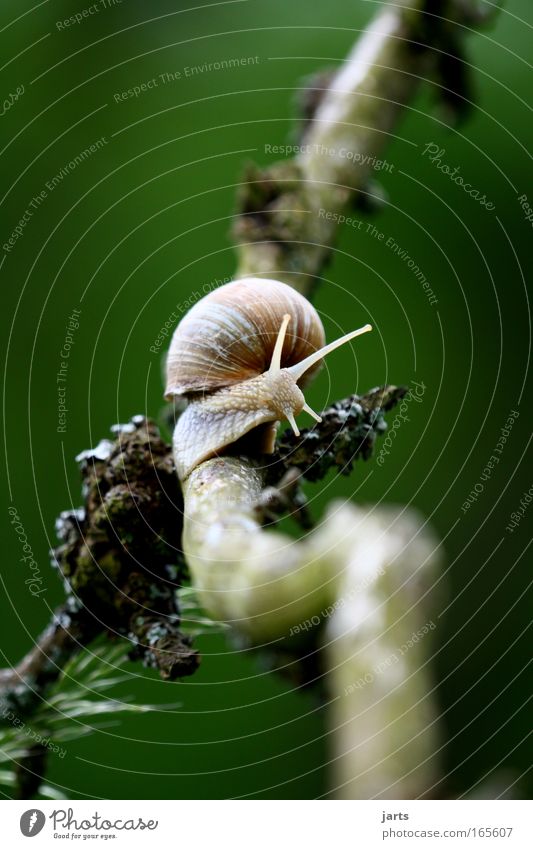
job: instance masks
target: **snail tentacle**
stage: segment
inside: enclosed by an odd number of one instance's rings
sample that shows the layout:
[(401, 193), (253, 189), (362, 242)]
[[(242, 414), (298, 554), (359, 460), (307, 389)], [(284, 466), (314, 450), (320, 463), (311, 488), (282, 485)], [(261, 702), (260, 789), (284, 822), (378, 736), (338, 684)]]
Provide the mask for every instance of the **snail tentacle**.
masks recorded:
[(271, 373), (281, 370), (281, 356), (286, 333), (288, 325), (291, 320), (290, 314), (284, 314), (282, 322), (276, 341), (269, 369), (270, 374)]
[(306, 412), (314, 418), (318, 423), (322, 423), (322, 417), (318, 414), (306, 403), (305, 403), (302, 409), (302, 410)]
[(369, 324), (366, 325), (341, 337), (326, 345), (317, 351), (313, 353), (300, 362), (287, 368), (287, 370), (295, 380), (299, 380), (307, 370), (324, 358), (328, 354), (337, 348), (362, 334), (372, 330), (372, 326)]

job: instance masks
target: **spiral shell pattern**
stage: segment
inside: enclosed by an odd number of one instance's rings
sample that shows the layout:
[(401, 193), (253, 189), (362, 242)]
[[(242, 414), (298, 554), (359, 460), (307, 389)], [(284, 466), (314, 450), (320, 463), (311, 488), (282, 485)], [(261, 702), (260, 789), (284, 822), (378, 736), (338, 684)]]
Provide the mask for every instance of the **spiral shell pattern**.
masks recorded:
[[(175, 396), (209, 392), (236, 384), (259, 375), (269, 368), (274, 347), (284, 314), (289, 313), (291, 318), (283, 347), (281, 362), (282, 369), (294, 365), (324, 345), (325, 335), (321, 320), (313, 306), (300, 294), (284, 283), (267, 278), (244, 278), (224, 285), (210, 293), (193, 306), (177, 327), (172, 339), (167, 358), (167, 380), (165, 396), (168, 400)], [(306, 373), (301, 383), (307, 384), (320, 367), (319, 363)]]

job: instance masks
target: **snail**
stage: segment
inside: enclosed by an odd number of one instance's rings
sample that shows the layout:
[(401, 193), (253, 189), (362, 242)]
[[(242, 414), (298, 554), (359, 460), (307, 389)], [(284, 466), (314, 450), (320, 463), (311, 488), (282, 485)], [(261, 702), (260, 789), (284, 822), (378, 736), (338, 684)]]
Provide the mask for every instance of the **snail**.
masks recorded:
[(301, 295), (286, 284), (272, 279), (244, 278), (226, 284), (208, 294), (192, 307), (175, 330), (167, 356), (165, 399), (170, 400), (184, 395), (189, 404), (176, 422), (173, 441), (174, 456), (179, 477), (184, 481), (196, 466), (250, 434), (255, 452), (273, 453), (278, 423), (287, 419), (297, 437), (299, 433), (295, 418), (303, 410), (320, 423), (321, 417), (306, 404), (302, 389), (318, 370), (325, 355), (371, 328), (368, 324), (326, 345), (322, 323), (314, 307)]

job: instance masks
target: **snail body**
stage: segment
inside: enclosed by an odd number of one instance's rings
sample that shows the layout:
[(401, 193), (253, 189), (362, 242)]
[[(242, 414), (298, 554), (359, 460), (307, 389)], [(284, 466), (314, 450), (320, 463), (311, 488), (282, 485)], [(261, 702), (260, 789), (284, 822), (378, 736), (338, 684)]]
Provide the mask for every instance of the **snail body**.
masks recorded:
[(179, 477), (183, 481), (198, 464), (222, 451), (253, 430), (256, 437), (256, 451), (263, 453), (272, 453), (278, 423), (286, 419), (299, 436), (295, 416), (306, 410), (317, 422), (322, 420), (306, 403), (301, 389), (318, 370), (325, 354), (371, 328), (369, 324), (325, 346), (324, 329), (316, 310), (305, 298), (285, 284), (275, 280), (246, 278), (222, 286), (198, 302), (179, 324), (173, 336), (168, 355), (166, 399), (185, 396), (190, 402), (178, 420), (174, 434), (174, 456)]

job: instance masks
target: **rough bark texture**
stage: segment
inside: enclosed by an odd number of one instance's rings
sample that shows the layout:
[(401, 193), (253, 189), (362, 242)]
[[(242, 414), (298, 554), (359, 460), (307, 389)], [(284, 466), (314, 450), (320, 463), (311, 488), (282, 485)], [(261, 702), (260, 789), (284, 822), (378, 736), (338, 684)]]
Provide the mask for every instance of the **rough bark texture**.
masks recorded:
[[(55, 526), (62, 543), (52, 553), (52, 564), (59, 570), (67, 595), (66, 603), (55, 611), (54, 620), (37, 640), (35, 646), (15, 668), (0, 670), (0, 699), (19, 715), (29, 715), (57, 678), (66, 662), (103, 631), (112, 638), (125, 637), (131, 642), (131, 657), (159, 671), (163, 678), (175, 679), (193, 674), (200, 662), (188, 636), (181, 634), (176, 592), (189, 574), (181, 550), (183, 498), (176, 474), (171, 445), (162, 438), (155, 422), (135, 415), (129, 424), (112, 427), (113, 437), (78, 455), (85, 498), (83, 507), (62, 513)], [(305, 500), (301, 488), (301, 480), (319, 480), (333, 467), (346, 474), (356, 459), (369, 459), (376, 438), (386, 430), (384, 415), (403, 395), (404, 389), (384, 386), (363, 396), (350, 396), (323, 412), (323, 423), (314, 431), (303, 431), (298, 449), (288, 432), (282, 435), (271, 463), (267, 487), (258, 486), (250, 509), (257, 524), (273, 524), (287, 512), (299, 519), (305, 514)]]
[(155, 423), (136, 415), (129, 424), (113, 427), (114, 440), (103, 439), (95, 449), (82, 452), (79, 456), (84, 496), (84, 507), (62, 513), (55, 525), (62, 544), (52, 552), (52, 563), (59, 571), (64, 582), (67, 600), (55, 613), (54, 620), (38, 639), (33, 649), (15, 668), (0, 671), (0, 696), (18, 715), (27, 715), (45, 695), (48, 688), (59, 676), (65, 663), (100, 633), (105, 632), (112, 638), (126, 637), (132, 645), (132, 657), (141, 659), (145, 665), (158, 669), (163, 678), (173, 679), (193, 674), (200, 661), (188, 638), (180, 633), (176, 593), (186, 572), (181, 549), (181, 524), (182, 498), (169, 446), (161, 437)]

